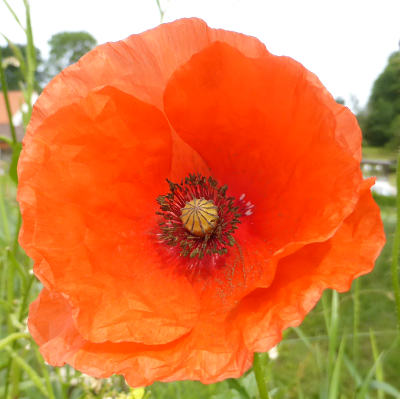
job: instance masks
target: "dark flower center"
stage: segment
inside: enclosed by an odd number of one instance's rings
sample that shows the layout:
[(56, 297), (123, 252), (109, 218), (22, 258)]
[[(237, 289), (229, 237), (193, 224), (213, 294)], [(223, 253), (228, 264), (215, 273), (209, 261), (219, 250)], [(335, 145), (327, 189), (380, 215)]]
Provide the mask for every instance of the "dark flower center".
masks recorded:
[(161, 231), (160, 236), (161, 241), (169, 246), (177, 248), (181, 256), (201, 259), (206, 255), (216, 254), (221, 255), (228, 253), (228, 248), (236, 244), (233, 236), (242, 215), (249, 211), (250, 207), (242, 205), (242, 197), (239, 202), (235, 198), (226, 196), (227, 186), (219, 186), (216, 180), (211, 177), (207, 178), (197, 174), (188, 176), (179, 184), (173, 183), (167, 179), (171, 191), (166, 195), (160, 196), (156, 199), (160, 206), (160, 210), (156, 213), (161, 216), (160, 227)]

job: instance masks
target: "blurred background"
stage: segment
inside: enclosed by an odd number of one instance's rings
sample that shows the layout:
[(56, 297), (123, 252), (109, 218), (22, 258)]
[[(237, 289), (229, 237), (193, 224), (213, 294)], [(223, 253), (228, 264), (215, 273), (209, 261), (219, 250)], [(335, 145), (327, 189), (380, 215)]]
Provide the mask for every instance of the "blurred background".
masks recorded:
[(388, 241), (372, 273), (357, 280), (349, 293), (325, 292), (323, 298), (299, 328), (287, 330), (284, 341), (264, 357), (270, 395), (274, 398), (319, 398), (323, 399), (364, 398), (400, 398), (400, 352), (394, 341), (397, 335), (395, 296), (392, 285), (392, 244), (396, 223), (396, 160), (400, 143), (400, 0), (337, 0), (274, 1), (262, 0), (116, 0), (111, 1), (87, 0), (30, 0), (0, 0), (1, 93), (0, 98), (0, 398), (194, 398), (226, 399), (231, 398), (258, 398), (257, 388), (252, 370), (238, 380), (230, 380), (207, 386), (194, 382), (157, 384), (145, 389), (129, 389), (120, 377), (100, 380), (85, 376), (68, 367), (53, 368), (45, 364), (26, 329), (28, 306), (40, 291), (40, 285), (32, 274), (32, 265), (16, 241), (21, 221), (15, 198), (17, 178), (16, 163), (34, 102), (46, 84), (57, 74), (98, 44), (118, 40), (175, 19), (195, 16), (203, 19), (212, 27), (236, 31), (259, 38), (273, 54), (291, 56), (316, 74), (338, 102), (347, 106), (356, 114), (363, 132), (363, 154), (362, 169), (365, 176), (378, 176), (373, 194), (381, 209)]

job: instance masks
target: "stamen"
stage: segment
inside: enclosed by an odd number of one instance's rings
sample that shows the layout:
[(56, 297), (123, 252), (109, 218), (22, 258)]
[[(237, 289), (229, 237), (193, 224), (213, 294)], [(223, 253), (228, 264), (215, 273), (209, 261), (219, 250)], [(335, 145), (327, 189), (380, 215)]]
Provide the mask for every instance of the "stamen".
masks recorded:
[(184, 257), (192, 258), (196, 257), (201, 264), (200, 260), (209, 255), (214, 259), (227, 253), (229, 248), (235, 244), (234, 233), (240, 222), (240, 217), (253, 212), (251, 205), (243, 203), (244, 195), (240, 196), (241, 200), (226, 196), (227, 186), (219, 186), (216, 180), (193, 174), (184, 179), (180, 185), (169, 181), (170, 193), (156, 198), (161, 208), (157, 214), (163, 218), (159, 222), (161, 231), (159, 235), (160, 242), (174, 248), (177, 254)]

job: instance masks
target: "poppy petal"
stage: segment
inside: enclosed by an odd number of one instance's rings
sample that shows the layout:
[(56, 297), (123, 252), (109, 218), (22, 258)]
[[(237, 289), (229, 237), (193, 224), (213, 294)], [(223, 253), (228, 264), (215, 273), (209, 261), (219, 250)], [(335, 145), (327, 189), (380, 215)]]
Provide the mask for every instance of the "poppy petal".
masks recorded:
[[(138, 35), (133, 35), (122, 41), (100, 45), (86, 55), (77, 63), (72, 65), (64, 70), (47, 85), (35, 105), (26, 136), (33, 134), (41, 123), (59, 109), (85, 98), (91, 91), (96, 90), (104, 86), (105, 81), (108, 85), (146, 102), (153, 104), (162, 109), (163, 105), (162, 97), (168, 80), (177, 67), (189, 60), (192, 55), (200, 51), (216, 41), (223, 41), (236, 46), (249, 57), (257, 57), (266, 51), (265, 46), (256, 38), (233, 32), (211, 29), (202, 20), (195, 18), (178, 20), (173, 23), (167, 23)], [(171, 173), (169, 177), (174, 180), (179, 180), (183, 173), (192, 173), (193, 167), (205, 175), (209, 174), (209, 170), (197, 153), (177, 136), (173, 134), (173, 156)], [(182, 41), (177, 41), (176, 37), (184, 37), (184, 46)]]
[[(35, 262), (34, 271), (45, 287), (30, 309), (29, 328), (45, 359), (53, 365), (67, 364), (96, 377), (107, 377), (115, 373), (124, 375), (131, 386), (143, 386), (158, 381), (193, 379), (208, 383), (240, 375), (251, 366), (253, 351), (266, 351), (280, 340), (283, 328), (299, 324), (326, 288), (348, 289), (352, 279), (370, 270), (385, 241), (378, 209), (370, 194), (371, 179), (363, 183), (359, 165), (361, 157), (361, 134), (354, 116), (345, 107), (338, 105), (314, 75), (290, 58), (272, 56), (257, 39), (226, 31), (210, 29), (202, 20), (188, 19), (167, 24), (116, 43), (101, 45), (54, 79), (36, 102), (20, 159), (18, 198), (23, 218), (20, 242)], [(197, 242), (204, 250), (197, 259), (176, 255), (174, 243), (190, 246), (193, 238), (179, 225), (167, 224), (180, 213), (182, 198), (169, 207), (159, 198), (166, 228), (159, 227), (157, 197), (167, 191), (166, 177), (177, 183), (194, 172), (216, 179), (221, 186), (227, 185), (226, 218), (221, 218), (219, 229)], [(190, 195), (214, 196), (204, 188), (195, 187)]]
[[(24, 221), (20, 242), (35, 262), (35, 273), (48, 288), (60, 291), (67, 295), (74, 308), (73, 316), (82, 335), (93, 342), (114, 341), (129, 341), (159, 343), (169, 342), (190, 331), (196, 319), (198, 305), (194, 292), (185, 277), (166, 272), (163, 257), (157, 253), (157, 218), (155, 214), (158, 207), (155, 199), (171, 165), (171, 147), (170, 130), (161, 111), (113, 88), (103, 88), (80, 102), (61, 109), (46, 121), (26, 141), (19, 165), (20, 184), (18, 197)], [(160, 302), (154, 292), (162, 293), (165, 300)]]
[[(266, 51), (265, 46), (256, 38), (233, 32), (211, 29), (202, 20), (195, 18), (178, 20), (173, 23), (167, 23), (138, 35), (132, 35), (125, 40), (101, 45), (97, 47), (86, 55), (77, 63), (72, 65), (64, 70), (48, 84), (35, 104), (27, 133), (27, 137), (33, 134), (43, 121), (59, 109), (79, 101), (93, 91), (103, 87), (104, 83), (121, 91), (130, 94), (143, 101), (153, 104), (162, 109), (163, 105), (163, 93), (168, 80), (177, 67), (189, 60), (192, 55), (200, 51), (216, 41), (223, 41), (236, 46), (245, 54), (250, 57), (257, 57)], [(169, 176), (172, 180), (177, 181), (194, 170), (201, 172), (205, 175), (209, 175), (209, 169), (200, 156), (178, 136), (173, 133), (173, 155), (171, 172)], [(183, 37), (184, 41), (177, 41), (175, 37)]]
[(202, 20), (195, 18), (188, 18), (165, 24), (137, 35), (133, 35), (122, 41), (100, 45), (88, 53), (77, 63), (72, 65), (64, 70), (47, 85), (37, 102), (30, 123), (30, 131), (34, 131), (42, 122), (56, 110), (77, 101), (86, 96), (89, 92), (103, 87), (104, 83), (130, 94), (143, 101), (151, 103), (162, 109), (162, 98), (167, 81), (177, 67), (189, 60), (192, 55), (202, 50), (215, 41), (222, 41), (236, 46), (249, 57), (256, 57), (266, 51), (264, 45), (256, 38), (233, 32), (211, 29)]
[[(206, 329), (198, 328), (190, 334), (168, 344), (151, 346), (132, 343), (91, 343), (82, 338), (75, 327), (72, 315), (72, 309), (65, 297), (56, 292), (51, 292), (45, 288), (31, 305), (28, 322), (29, 329), (34, 339), (40, 346), (40, 350), (45, 359), (51, 364), (60, 366), (66, 363), (83, 372), (99, 378), (104, 378), (116, 373), (123, 374), (131, 386), (141, 386), (148, 385), (157, 380), (166, 382), (181, 379), (189, 378), (207, 383), (211, 383), (218, 379), (237, 377), (251, 366), (252, 354), (244, 347), (239, 332), (234, 330), (228, 331), (222, 323), (203, 325)], [(215, 346), (210, 347), (209, 342), (212, 336)], [(54, 324), (47, 323), (49, 319), (54, 320)], [(230, 339), (226, 341), (225, 337), (230, 335)]]
[(164, 98), (166, 114), (177, 134), (201, 156), (209, 167), (213, 176), (222, 184), (227, 184), (231, 193), (239, 198), (243, 193), (254, 206), (254, 214), (246, 219), (254, 234), (259, 236), (273, 252), (281, 251), (290, 244), (292, 250), (308, 242), (323, 241), (331, 236), (343, 219), (354, 209), (361, 181), (359, 162), (353, 150), (354, 144), (350, 151), (343, 143), (344, 131), (352, 143), (360, 143), (360, 131), (350, 111), (336, 103), (330, 95), (316, 88), (303, 67), (291, 59), (273, 56), (266, 52), (261, 58), (250, 58), (225, 43), (216, 43), (194, 56), (173, 75), (168, 84)]
[(238, 316), (236, 322), (243, 328), (246, 345), (253, 351), (263, 351), (276, 345), (282, 338), (282, 331), (287, 328), (299, 325), (321, 297), (323, 290), (330, 288), (335, 289), (341, 292), (349, 290), (353, 279), (371, 271), (378, 256), (385, 242), (385, 237), (379, 209), (372, 197), (370, 190), (374, 180), (370, 179), (363, 182), (360, 198), (354, 211), (343, 223), (333, 237), (326, 242), (310, 244), (280, 261), (277, 267), (276, 275), (273, 284), (267, 289), (259, 289), (244, 299), (234, 313)]
[[(62, 366), (84, 345), (85, 341), (77, 332), (71, 314), (71, 308), (65, 298), (57, 292), (53, 292), (44, 288), (41, 292), (38, 297), (30, 306), (28, 321), (28, 327), (31, 334), (34, 339), (39, 346), (42, 354), (48, 363), (57, 366)], [(53, 323), (48, 323), (50, 319)]]

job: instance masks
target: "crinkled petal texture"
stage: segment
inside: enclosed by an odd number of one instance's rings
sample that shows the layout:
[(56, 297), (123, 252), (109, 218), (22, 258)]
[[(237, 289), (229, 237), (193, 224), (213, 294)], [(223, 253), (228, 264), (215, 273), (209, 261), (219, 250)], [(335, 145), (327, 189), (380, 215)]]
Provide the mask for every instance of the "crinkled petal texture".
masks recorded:
[[(34, 271), (45, 287), (31, 307), (28, 325), (46, 360), (53, 365), (69, 364), (98, 378), (121, 373), (133, 387), (160, 381), (195, 379), (208, 383), (240, 375), (251, 366), (253, 351), (267, 351), (281, 339), (282, 329), (299, 324), (327, 288), (348, 290), (353, 279), (370, 271), (385, 241), (378, 209), (370, 193), (371, 181), (363, 181), (359, 167), (361, 138), (357, 122), (348, 109), (336, 103), (314, 75), (290, 58), (272, 56), (258, 40), (235, 33), (211, 29), (199, 19), (179, 20), (116, 43), (99, 46), (53, 80), (36, 102), (20, 159), (18, 199), (24, 219), (19, 242), (34, 260)], [(159, 240), (156, 197), (167, 192), (166, 178), (178, 181), (190, 173), (201, 173), (229, 186), (228, 194), (252, 203), (252, 214), (243, 215), (235, 236), (236, 245), (220, 258), (211, 273), (193, 275), (182, 271), (182, 259), (173, 257)]]

